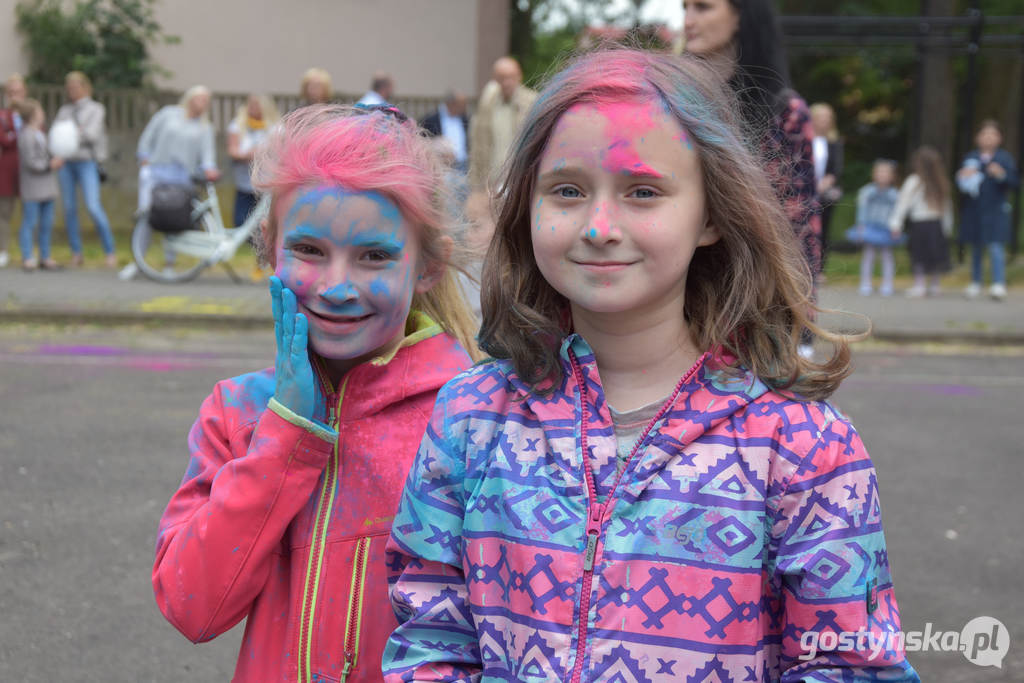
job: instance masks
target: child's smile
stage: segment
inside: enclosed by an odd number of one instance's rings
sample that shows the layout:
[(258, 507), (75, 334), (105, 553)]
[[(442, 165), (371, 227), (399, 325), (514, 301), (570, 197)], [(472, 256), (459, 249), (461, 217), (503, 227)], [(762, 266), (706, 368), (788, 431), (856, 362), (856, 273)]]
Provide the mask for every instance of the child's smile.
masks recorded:
[(563, 114), (545, 148), (532, 203), (531, 228), (535, 258), (545, 279), (572, 303), (574, 313), (624, 314), (668, 305), (681, 316), (688, 265), (696, 247), (717, 241), (717, 233), (707, 222), (700, 164), (682, 128), (655, 103), (621, 102), (578, 104)]
[(308, 318), (310, 347), (327, 361), (343, 361), (340, 365), (348, 367), (368, 356), (384, 352), (399, 342), (404, 333), (404, 324), (423, 268), (417, 236), (391, 200), (376, 192), (352, 192), (337, 186), (299, 189), (281, 209), (276, 250), (276, 274), (285, 286), (296, 293), (299, 311)]

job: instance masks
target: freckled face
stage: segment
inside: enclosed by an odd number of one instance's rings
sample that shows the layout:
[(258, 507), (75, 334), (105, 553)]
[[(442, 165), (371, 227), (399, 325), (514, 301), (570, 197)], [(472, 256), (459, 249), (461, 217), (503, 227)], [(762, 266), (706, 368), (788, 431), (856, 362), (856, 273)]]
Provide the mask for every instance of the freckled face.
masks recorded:
[(393, 348), (403, 337), (405, 324), (414, 292), (426, 290), (422, 255), (415, 229), (407, 223), (394, 203), (376, 192), (351, 192), (339, 186), (299, 189), (279, 209), (275, 273), (296, 295), (299, 309), (309, 320), (309, 345), (333, 368), (343, 372), (358, 363)]
[(655, 103), (613, 102), (575, 105), (560, 118), (542, 156), (531, 208), (531, 233), (536, 262), (545, 279), (571, 302), (574, 315), (597, 314), (633, 315), (658, 308), (682, 316), (687, 269), (696, 247), (717, 241), (717, 232), (707, 224), (700, 163), (682, 128)]

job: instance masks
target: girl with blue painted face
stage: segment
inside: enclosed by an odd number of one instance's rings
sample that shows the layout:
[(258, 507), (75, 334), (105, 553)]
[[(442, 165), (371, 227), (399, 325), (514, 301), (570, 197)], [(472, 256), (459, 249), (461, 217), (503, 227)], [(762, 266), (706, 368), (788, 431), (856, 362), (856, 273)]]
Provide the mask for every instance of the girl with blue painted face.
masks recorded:
[(277, 345), (275, 367), (220, 382), (203, 405), (189, 438), (191, 462), (161, 521), (153, 578), (157, 602), (167, 618), (195, 643), (211, 639), (246, 618), (247, 624), (234, 680), (380, 680), (383, 644), (397, 623), (387, 605), (384, 546), (403, 483), (440, 387), (471, 363), (473, 320), (449, 267), (453, 245), (440, 165), (412, 122), (395, 109), (356, 109), (325, 105), (293, 111), (272, 134), (254, 163), (254, 187), (272, 197), (262, 233), (261, 255), (274, 270), (270, 290)]

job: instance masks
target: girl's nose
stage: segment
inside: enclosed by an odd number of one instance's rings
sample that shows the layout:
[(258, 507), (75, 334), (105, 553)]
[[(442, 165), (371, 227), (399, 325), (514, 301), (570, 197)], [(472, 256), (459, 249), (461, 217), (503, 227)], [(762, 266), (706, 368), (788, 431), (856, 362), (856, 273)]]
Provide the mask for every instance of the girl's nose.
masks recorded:
[(589, 215), (588, 219), (583, 226), (582, 238), (594, 244), (598, 245), (621, 240), (621, 232), (618, 227), (615, 218), (609, 208), (609, 204), (605, 202), (596, 203)]
[(358, 298), (358, 290), (347, 280), (343, 280), (326, 288), (319, 294), (321, 299), (332, 305), (340, 305), (354, 301)]

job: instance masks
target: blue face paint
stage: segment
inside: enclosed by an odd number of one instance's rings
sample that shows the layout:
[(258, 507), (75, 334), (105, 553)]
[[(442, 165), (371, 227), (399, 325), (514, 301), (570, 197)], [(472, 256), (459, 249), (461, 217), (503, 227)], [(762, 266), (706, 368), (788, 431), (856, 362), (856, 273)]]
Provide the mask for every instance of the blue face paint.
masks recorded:
[(284, 207), (277, 253), (277, 273), (284, 285), (295, 292), (300, 310), (309, 320), (309, 337), (312, 348), (326, 360), (340, 367), (357, 359), (383, 352), (401, 338), (418, 278), (422, 273), (422, 257), (417, 231), (407, 223), (394, 201), (377, 192), (354, 192), (341, 187), (327, 186), (296, 191), (290, 206)]

